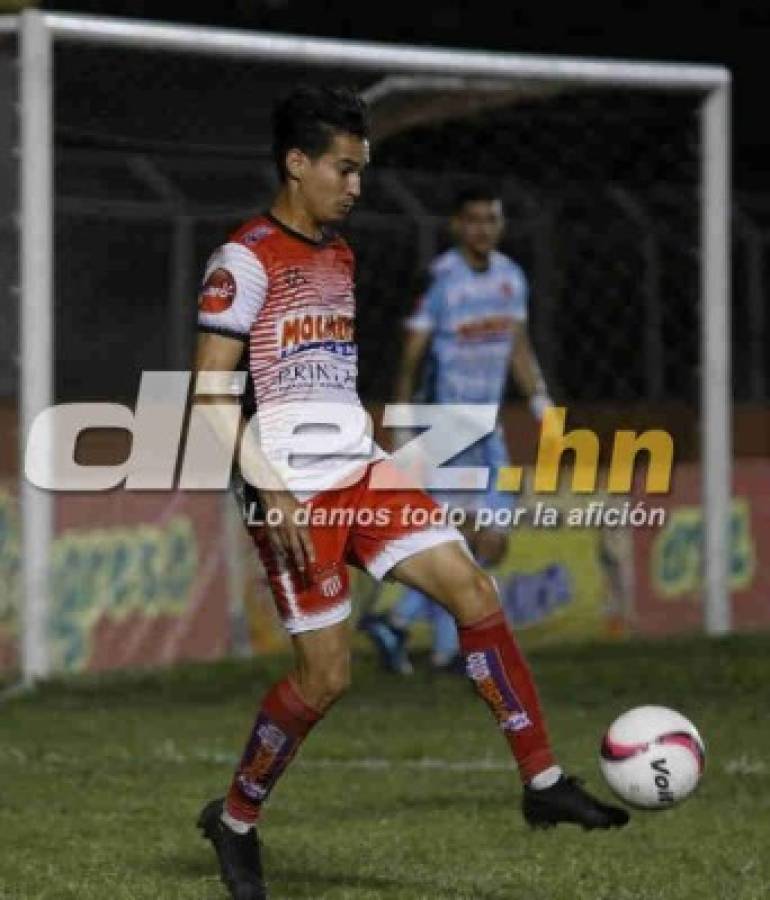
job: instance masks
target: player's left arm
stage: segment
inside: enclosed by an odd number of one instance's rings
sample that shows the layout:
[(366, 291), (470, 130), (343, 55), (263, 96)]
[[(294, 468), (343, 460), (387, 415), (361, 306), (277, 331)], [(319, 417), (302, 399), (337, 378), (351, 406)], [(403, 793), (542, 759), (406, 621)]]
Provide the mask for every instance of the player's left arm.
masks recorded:
[(510, 283), (513, 288), (511, 307), (511, 312), (513, 319), (513, 339), (510, 360), (510, 369), (519, 391), (529, 402), (530, 408), (536, 420), (541, 421), (545, 410), (553, 405), (545, 380), (531, 341), (527, 325), (528, 319), (529, 289), (528, 279), (522, 269), (513, 260), (508, 260)]
[(530, 409), (538, 421), (542, 419), (544, 411), (553, 405), (543, 374), (529, 336), (526, 320), (514, 322), (514, 340), (510, 363), (511, 371), (517, 386), (522, 394), (529, 401)]

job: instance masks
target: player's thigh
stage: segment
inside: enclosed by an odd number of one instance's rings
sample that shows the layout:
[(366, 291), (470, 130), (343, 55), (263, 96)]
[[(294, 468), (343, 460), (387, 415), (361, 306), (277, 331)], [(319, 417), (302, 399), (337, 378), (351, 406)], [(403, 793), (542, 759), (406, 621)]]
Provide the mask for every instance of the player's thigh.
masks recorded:
[[(316, 559), (308, 571), (299, 571), (291, 558), (278, 552), (270, 538), (270, 525), (256, 525), (247, 528), (264, 567), (280, 619), (290, 635), (323, 630), (348, 618), (351, 610), (349, 574), (343, 558), (348, 529), (345, 525), (322, 524), (310, 529)], [(310, 503), (334, 502), (334, 496), (329, 502), (323, 494)]]
[(474, 562), (461, 541), (448, 541), (417, 553), (397, 563), (388, 576), (408, 586), (416, 588), (440, 603), (452, 613), (461, 625), (471, 624), (499, 610), (499, 599), (492, 579)]

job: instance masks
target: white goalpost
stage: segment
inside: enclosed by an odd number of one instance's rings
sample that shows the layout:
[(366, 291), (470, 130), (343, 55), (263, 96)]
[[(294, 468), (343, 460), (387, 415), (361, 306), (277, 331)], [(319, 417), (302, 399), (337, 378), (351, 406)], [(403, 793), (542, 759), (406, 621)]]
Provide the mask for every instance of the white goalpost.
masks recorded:
[(700, 139), (699, 211), (700, 231), (698, 252), (700, 312), (702, 502), (705, 512), (703, 629), (712, 636), (731, 631), (729, 580), (729, 521), (732, 473), (730, 322), (730, 73), (717, 66), (579, 59), (385, 45), (42, 12), (28, 10), (16, 17), (0, 17), (0, 31), (18, 34), (20, 106), (19, 110), (20, 358), (20, 424), (19, 428), (22, 586), (22, 673), (28, 685), (50, 672), (46, 633), (50, 591), (49, 573), (54, 530), (53, 497), (27, 483), (23, 470), (26, 436), (36, 415), (54, 402), (54, 135), (53, 130), (54, 48), (73, 44), (246, 60), (382, 74), (382, 79), (372, 97), (409, 89), (409, 80), (427, 85), (455, 80), (460, 90), (474, 79), (491, 90), (514, 91), (524, 86), (530, 95), (557, 87), (691, 92), (699, 95)]

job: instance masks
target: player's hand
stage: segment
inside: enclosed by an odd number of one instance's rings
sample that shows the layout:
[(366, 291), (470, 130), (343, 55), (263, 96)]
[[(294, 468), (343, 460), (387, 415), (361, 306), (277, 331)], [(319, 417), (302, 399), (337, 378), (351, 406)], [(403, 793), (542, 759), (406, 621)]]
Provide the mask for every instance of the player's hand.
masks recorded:
[(280, 520), (278, 524), (267, 524), (268, 538), (279, 556), (291, 560), (301, 573), (307, 573), (315, 563), (315, 554), (309, 528), (296, 522), (295, 514), (302, 506), (289, 491), (272, 491), (262, 490), (260, 494), (266, 515), (269, 510), (278, 510), (271, 515)]

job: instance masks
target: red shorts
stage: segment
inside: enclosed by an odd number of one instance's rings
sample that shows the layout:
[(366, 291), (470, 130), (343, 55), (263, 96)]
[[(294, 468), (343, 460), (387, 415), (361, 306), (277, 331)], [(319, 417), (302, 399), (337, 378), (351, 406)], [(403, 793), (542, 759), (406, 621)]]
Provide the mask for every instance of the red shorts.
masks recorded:
[(451, 541), (465, 541), (458, 529), (442, 524), (432, 524), (429, 518), (432, 512), (434, 522), (440, 519), (441, 508), (429, 495), (417, 489), (373, 489), (370, 484), (373, 472), (380, 466), (391, 464), (383, 460), (368, 467), (364, 476), (354, 485), (319, 493), (304, 503), (308, 519), (307, 523), (317, 560), (310, 574), (301, 574), (292, 564), (276, 555), (268, 538), (266, 525), (246, 525), (265, 567), (280, 616), (288, 632), (292, 634), (321, 629), (345, 620), (352, 610), (347, 562), (366, 570), (379, 581), (399, 562), (423, 550)]

